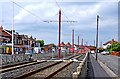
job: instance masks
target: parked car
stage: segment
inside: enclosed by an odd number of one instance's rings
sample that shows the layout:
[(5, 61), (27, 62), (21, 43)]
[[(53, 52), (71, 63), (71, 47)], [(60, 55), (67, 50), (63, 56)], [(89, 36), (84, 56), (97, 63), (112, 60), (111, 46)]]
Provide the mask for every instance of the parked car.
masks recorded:
[(100, 53), (103, 55), (105, 55), (110, 53), (108, 51), (104, 51)]

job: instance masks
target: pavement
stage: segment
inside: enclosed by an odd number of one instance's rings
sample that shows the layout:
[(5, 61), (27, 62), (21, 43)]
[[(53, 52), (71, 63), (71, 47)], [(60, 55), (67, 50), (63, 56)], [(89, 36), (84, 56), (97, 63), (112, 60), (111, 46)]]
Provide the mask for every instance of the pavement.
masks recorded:
[[(94, 57), (90, 54), (89, 59), (89, 66), (88, 64), (90, 71), (89, 75), (90, 73), (89, 77), (90, 75), (92, 78), (92, 79), (99, 79), (97, 78), (106, 79), (112, 79), (110, 77), (106, 72), (101, 66), (98, 62), (99, 61), (96, 61)], [(93, 76), (95, 77), (93, 78), (92, 75)]]
[(98, 55), (98, 59), (103, 63), (111, 70), (114, 72), (112, 73), (114, 73), (118, 76), (120, 76), (120, 72), (119, 74), (120, 68), (119, 70), (120, 64), (119, 66), (120, 61), (120, 57), (116, 56), (108, 55), (101, 55), (99, 52)]

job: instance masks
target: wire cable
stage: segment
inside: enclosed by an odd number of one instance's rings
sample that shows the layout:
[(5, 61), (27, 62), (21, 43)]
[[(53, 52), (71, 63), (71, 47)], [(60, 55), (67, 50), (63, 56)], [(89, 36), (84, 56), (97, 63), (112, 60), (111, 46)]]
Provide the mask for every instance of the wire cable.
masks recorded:
[(13, 2), (13, 3), (27, 12), (37, 18), (41, 20), (42, 21), (44, 21), (40, 19), (40, 17), (26, 9), (17, 3), (15, 2)]

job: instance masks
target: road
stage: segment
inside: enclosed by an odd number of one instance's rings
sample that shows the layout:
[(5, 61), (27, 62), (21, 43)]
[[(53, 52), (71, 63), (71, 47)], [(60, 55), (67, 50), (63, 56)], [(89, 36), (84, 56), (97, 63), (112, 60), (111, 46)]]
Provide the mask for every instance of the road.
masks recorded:
[(120, 65), (118, 64), (120, 61), (120, 57), (116, 56), (108, 55), (101, 55), (99, 52), (98, 57), (99, 61), (100, 60), (106, 65), (117, 75), (120, 73), (118, 73), (119, 69), (118, 66)]

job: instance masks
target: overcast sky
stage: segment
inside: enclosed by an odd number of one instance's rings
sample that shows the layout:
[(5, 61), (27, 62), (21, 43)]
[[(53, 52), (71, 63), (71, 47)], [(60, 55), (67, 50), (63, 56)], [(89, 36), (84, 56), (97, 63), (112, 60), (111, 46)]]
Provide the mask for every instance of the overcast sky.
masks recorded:
[[(58, 44), (58, 24), (57, 22), (47, 23), (42, 21), (48, 20), (52, 20), (57, 21), (58, 19), (58, 12), (61, 7), (62, 13), (62, 21), (76, 21), (78, 22), (70, 23), (63, 22), (61, 28), (61, 41), (66, 42), (64, 43), (71, 42), (72, 42), (71, 35), (72, 29), (76, 30), (75, 31), (75, 43), (77, 43), (77, 36), (80, 35), (80, 41), (83, 37), (85, 43), (87, 41), (89, 45), (93, 45), (94, 43), (95, 38), (96, 34), (96, 16), (98, 15), (100, 16), (99, 27), (99, 45), (101, 41), (102, 42), (105, 43), (105, 42), (114, 38), (116, 40), (118, 40), (118, 0), (102, 0), (98, 2), (97, 0), (92, 0), (91, 2), (87, 0), (75, 0), (74, 2), (71, 0), (64, 0), (66, 1), (60, 0), (59, 1), (55, 0), (44, 0), (46, 1), (40, 0), (29, 0), (29, 2), (26, 0), (20, 0), (22, 1), (13, 0), (15, 1), (14, 6), (14, 29), (20, 34), (26, 34), (29, 36), (33, 35), (32, 36), (38, 39), (41, 39), (45, 41), (45, 44), (53, 43)], [(2, 24), (3, 28), (6, 29), (11, 29), (12, 23), (13, 5), (12, 0), (1, 0), (0, 5), (0, 24)]]

